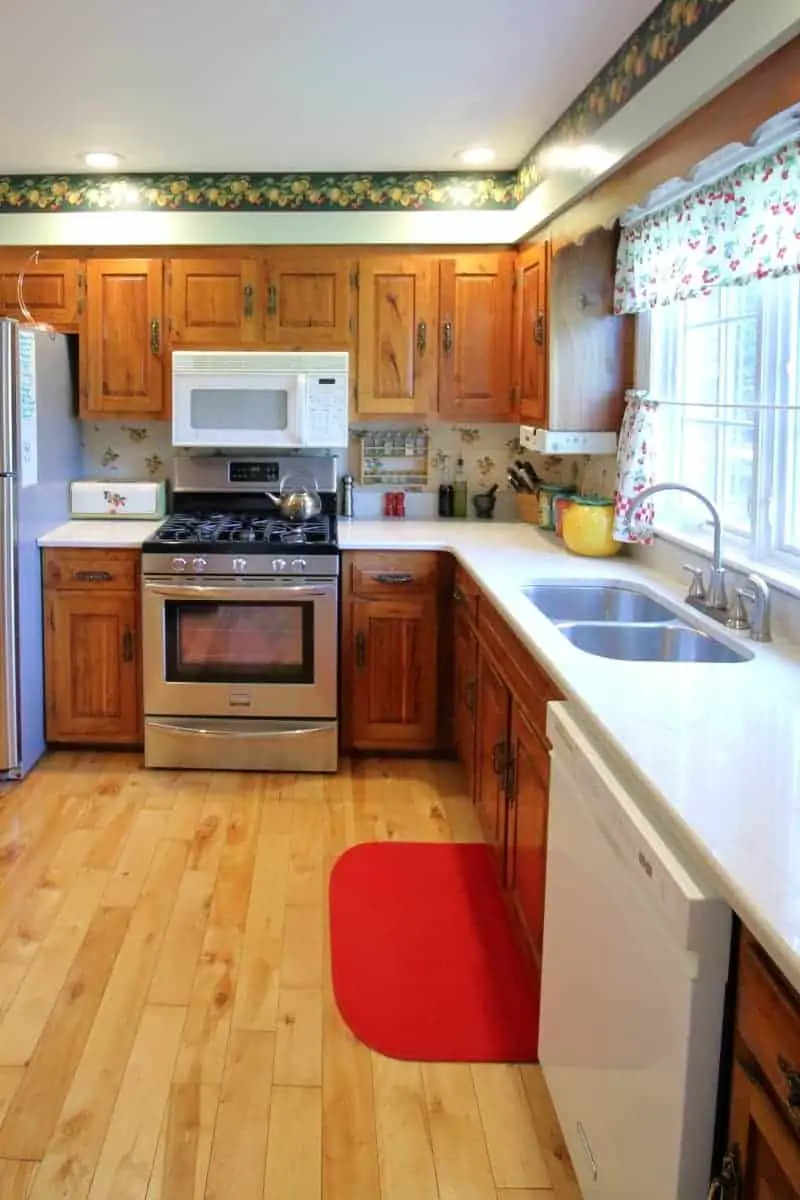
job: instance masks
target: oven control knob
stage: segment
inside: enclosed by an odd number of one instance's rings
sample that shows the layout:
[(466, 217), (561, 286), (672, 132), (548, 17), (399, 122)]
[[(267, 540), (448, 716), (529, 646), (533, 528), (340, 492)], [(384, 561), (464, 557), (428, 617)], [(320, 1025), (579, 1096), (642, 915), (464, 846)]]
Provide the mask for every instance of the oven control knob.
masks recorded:
[(286, 560), (281, 558), (277, 558), (272, 560), (272, 569), (277, 572), (281, 572), (285, 570), (287, 566)]
[(185, 571), (186, 567), (186, 559), (182, 557), (174, 557), (171, 562), (171, 566), (174, 571)]
[(206, 558), (202, 557), (195, 557), (192, 561), (192, 569), (196, 572), (201, 572), (207, 567), (208, 563)]
[(244, 572), (247, 568), (247, 559), (242, 557), (237, 557), (232, 559), (232, 570), (235, 572)]
[(308, 565), (307, 560), (303, 558), (296, 558), (292, 560), (291, 566), (293, 570), (302, 571), (306, 569)]

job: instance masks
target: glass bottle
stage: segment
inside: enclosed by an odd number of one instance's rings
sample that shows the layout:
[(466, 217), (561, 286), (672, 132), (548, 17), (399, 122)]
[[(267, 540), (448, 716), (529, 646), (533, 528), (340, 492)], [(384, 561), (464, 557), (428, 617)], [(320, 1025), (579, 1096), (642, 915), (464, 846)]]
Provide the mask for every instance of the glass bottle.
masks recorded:
[(453, 517), (464, 518), (467, 516), (467, 493), (468, 489), (463, 457), (459, 455), (457, 460), (453, 488)]
[(453, 513), (454, 488), (450, 478), (450, 461), (448, 456), (444, 456), (442, 471), (442, 481), (439, 486), (438, 493), (438, 515), (441, 517), (451, 517)]

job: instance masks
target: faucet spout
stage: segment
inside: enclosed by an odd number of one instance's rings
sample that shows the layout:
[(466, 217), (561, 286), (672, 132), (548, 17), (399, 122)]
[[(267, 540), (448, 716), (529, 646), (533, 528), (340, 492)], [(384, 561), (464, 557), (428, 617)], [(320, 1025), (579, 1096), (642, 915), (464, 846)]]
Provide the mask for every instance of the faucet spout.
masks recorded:
[(652, 485), (636, 495), (635, 504), (636, 508), (653, 495), (661, 491), (680, 491), (693, 496), (704, 504), (710, 512), (713, 525), (713, 559), (706, 607), (717, 610), (727, 610), (728, 604), (725, 583), (725, 573), (722, 563), (722, 524), (718, 509), (710, 499), (698, 490), (677, 482), (666, 482)]

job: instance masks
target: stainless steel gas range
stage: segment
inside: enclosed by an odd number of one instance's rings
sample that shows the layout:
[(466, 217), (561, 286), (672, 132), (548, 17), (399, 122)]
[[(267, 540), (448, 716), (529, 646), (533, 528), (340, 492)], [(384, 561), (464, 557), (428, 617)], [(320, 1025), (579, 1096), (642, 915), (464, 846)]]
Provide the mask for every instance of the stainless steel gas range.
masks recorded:
[[(210, 457), (176, 458), (171, 517), (143, 544), (143, 661), (145, 722), (145, 764), (149, 767), (293, 771), (335, 771), (338, 764), (337, 682), (339, 556), (336, 523), (336, 459), (331, 457), (245, 458)], [(319, 492), (323, 508), (318, 516), (299, 522), (284, 521), (266, 491), (277, 492), (282, 478), (301, 475)]]

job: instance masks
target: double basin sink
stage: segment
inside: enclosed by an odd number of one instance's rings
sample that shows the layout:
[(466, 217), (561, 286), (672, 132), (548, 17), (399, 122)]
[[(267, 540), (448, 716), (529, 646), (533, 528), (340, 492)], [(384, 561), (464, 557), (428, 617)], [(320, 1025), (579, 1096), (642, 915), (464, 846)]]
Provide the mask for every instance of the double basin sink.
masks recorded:
[(601, 657), (633, 661), (719, 663), (738, 663), (752, 659), (752, 653), (714, 636), (690, 623), (682, 614), (634, 586), (610, 583), (577, 583), (561, 584), (539, 583), (522, 588), (525, 597), (542, 612), (576, 648)]

